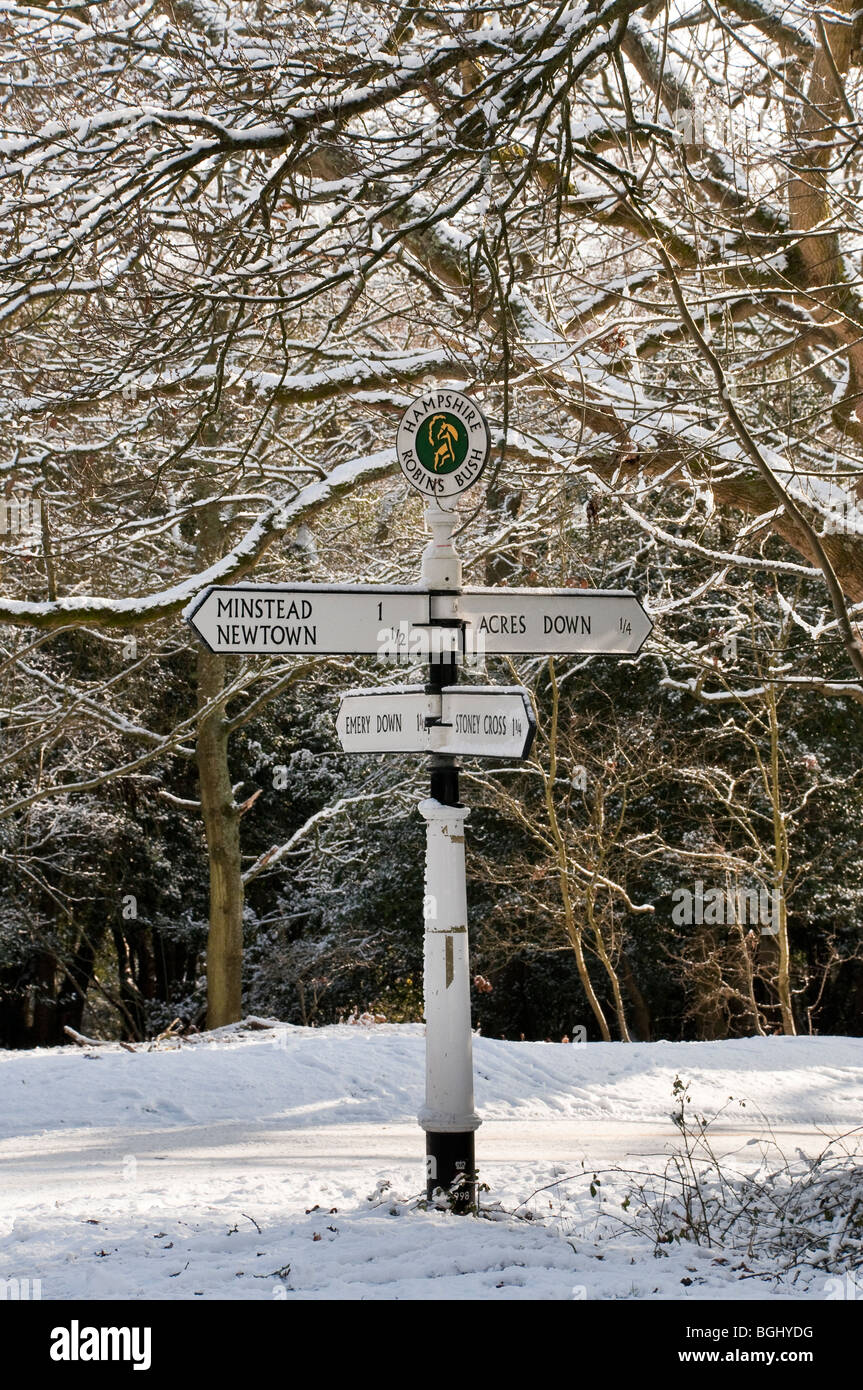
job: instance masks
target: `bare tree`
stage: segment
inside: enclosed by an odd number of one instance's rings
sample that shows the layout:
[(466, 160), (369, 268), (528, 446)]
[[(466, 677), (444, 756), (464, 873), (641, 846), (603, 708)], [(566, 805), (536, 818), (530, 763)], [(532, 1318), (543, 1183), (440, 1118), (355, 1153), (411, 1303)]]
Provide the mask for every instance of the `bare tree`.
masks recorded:
[[(134, 8), (113, 0), (99, 6), (9, 9), (0, 42), (3, 88), (0, 427), (7, 451), (0, 615), (10, 672), (7, 737), (27, 777), (5, 806), (6, 817), (143, 773), (167, 753), (198, 760), (213, 880), (213, 972), (224, 972), (212, 1021), (237, 1013), (242, 853), (230, 772), (231, 726), (291, 672), (224, 667), (202, 655), (186, 715), (146, 728), (122, 680), (49, 683), (53, 645), (72, 629), (112, 643), (148, 628), (170, 645), (183, 607), (205, 583), (287, 576), (297, 561), (286, 545), (302, 525), (318, 525), (326, 578), (404, 578), (420, 525), (416, 505), (393, 489), (392, 423), (413, 393), (432, 383), (465, 385), (481, 397), (496, 434), (486, 507), (465, 536), (466, 570), (498, 582), (530, 569), (553, 527), (568, 545), (585, 530), (572, 490), (587, 488), (594, 517), (618, 517), (641, 539), (652, 604), (672, 643), (684, 606), (704, 606), (727, 583), (775, 582), (776, 602), (794, 602), (811, 641), (798, 677), (824, 696), (863, 699), (858, 607), (863, 601), (861, 328), (859, 179), (860, 19), (848, 0), (832, 5), (604, 0), (581, 9), (555, 0), (497, 7), (314, 2), (291, 11), (245, 0)], [(387, 553), (361, 554), (345, 538), (354, 495), (367, 499), (362, 536), (388, 536)], [(626, 567), (584, 547), (584, 578), (626, 579)], [(57, 750), (68, 735), (89, 753), (64, 762)], [(716, 515), (735, 519), (719, 538), (710, 530)], [(115, 734), (127, 745), (120, 761), (107, 757)]]

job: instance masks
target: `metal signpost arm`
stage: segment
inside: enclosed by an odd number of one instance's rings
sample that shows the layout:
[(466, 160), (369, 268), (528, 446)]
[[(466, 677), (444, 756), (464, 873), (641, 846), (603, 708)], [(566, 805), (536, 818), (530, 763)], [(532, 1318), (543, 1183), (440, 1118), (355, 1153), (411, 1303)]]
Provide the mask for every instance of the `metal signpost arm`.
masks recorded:
[[(437, 1188), (448, 1194), (454, 1211), (464, 1212), (475, 1209), (477, 1194), (474, 1134), (481, 1121), (474, 1108), (464, 831), (468, 810), (459, 804), (457, 763), (452, 755), (432, 754), (430, 762), (431, 797), (418, 807), (427, 824), (426, 873), (425, 877), (424, 992), (426, 1029), (426, 1097), (418, 1118), (426, 1134), (427, 1196), (432, 1198)], [(433, 536), (423, 555), (422, 578), (429, 588), (442, 596), (459, 594), (462, 570), (451, 539), (457, 518), (434, 499), (426, 504), (426, 519)], [(430, 649), (429, 692), (437, 695), (458, 680), (455, 653)], [(436, 637), (436, 625), (429, 628), (430, 642)], [(444, 617), (439, 620), (444, 628), (451, 623)]]

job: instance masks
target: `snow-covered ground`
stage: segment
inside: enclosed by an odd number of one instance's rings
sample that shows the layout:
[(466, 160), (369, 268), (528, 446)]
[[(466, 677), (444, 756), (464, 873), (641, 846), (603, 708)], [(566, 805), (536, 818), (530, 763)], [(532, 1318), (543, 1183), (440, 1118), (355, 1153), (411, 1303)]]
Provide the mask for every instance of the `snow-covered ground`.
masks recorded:
[(424, 1139), (414, 1120), (423, 1091), (424, 1039), (420, 1025), (302, 1029), (278, 1024), (267, 1030), (230, 1029), (187, 1042), (130, 1052), (114, 1046), (0, 1053), (0, 1279), (39, 1280), (45, 1299), (520, 1298), (822, 1298), (836, 1296), (829, 1272), (804, 1259), (778, 1281), (769, 1261), (687, 1241), (657, 1245), (630, 1192), (641, 1176), (661, 1173), (682, 1140), (671, 1120), (675, 1076), (690, 1084), (691, 1111), (718, 1117), (710, 1132), (730, 1171), (751, 1174), (818, 1151), (863, 1124), (863, 1038), (756, 1038), (730, 1042), (560, 1045), (475, 1039), (477, 1105), (485, 1121), (477, 1136), (483, 1212), (477, 1219), (422, 1207)]

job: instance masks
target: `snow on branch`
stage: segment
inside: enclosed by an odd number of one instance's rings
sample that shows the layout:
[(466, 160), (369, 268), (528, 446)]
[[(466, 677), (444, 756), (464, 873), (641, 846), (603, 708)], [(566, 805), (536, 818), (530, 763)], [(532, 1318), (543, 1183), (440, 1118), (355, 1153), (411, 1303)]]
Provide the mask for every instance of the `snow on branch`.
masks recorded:
[(0, 599), (0, 623), (49, 629), (69, 625), (129, 628), (171, 617), (187, 607), (200, 591), (210, 585), (227, 583), (244, 576), (252, 570), (270, 545), (293, 527), (337, 500), (357, 484), (386, 476), (395, 468), (395, 449), (387, 449), (337, 465), (326, 478), (305, 485), (290, 502), (272, 506), (228, 553), (208, 568), (158, 593), (127, 598), (111, 598), (99, 596), (64, 596), (53, 601), (35, 602)]
[(353, 807), (379, 800), (385, 796), (391, 799), (395, 793), (391, 787), (369, 793), (351, 795), (340, 797), (337, 801), (315, 813), (281, 846), (273, 846), (262, 854), (258, 858), (243, 875), (243, 883), (247, 884), (262, 872), (276, 867), (288, 856), (296, 851), (298, 846), (304, 841), (311, 832), (349, 812)]

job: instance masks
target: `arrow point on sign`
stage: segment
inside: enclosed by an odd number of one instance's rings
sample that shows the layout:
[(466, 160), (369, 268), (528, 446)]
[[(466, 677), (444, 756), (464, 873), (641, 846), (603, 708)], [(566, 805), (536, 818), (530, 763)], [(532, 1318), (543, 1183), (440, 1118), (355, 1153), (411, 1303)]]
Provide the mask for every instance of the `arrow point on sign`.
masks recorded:
[(633, 654), (638, 654), (641, 650), (645, 642), (652, 632), (654, 627), (654, 622), (641, 600), (638, 596), (633, 596), (636, 605), (644, 620), (645, 628), (644, 633), (640, 641)]

